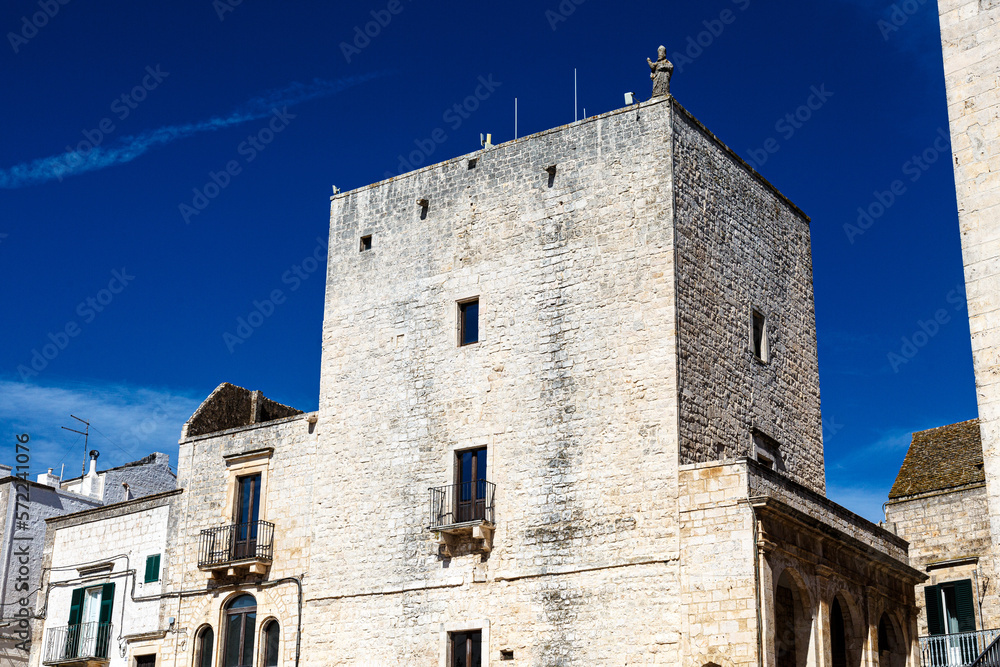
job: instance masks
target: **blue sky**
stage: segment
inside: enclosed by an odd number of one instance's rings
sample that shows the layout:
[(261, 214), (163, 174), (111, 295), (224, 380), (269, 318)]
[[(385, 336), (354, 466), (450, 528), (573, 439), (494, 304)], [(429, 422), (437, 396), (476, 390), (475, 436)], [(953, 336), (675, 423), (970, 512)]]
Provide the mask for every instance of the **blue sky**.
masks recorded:
[[(203, 0), (155, 4), (66, 0), (10, 0), (0, 10), (0, 86), (7, 102), (0, 107), (0, 291), (6, 306), (0, 353), (0, 459), (13, 462), (15, 433), (31, 433), (33, 473), (64, 465), (75, 475), (84, 453), (69, 413), (91, 420), (102, 464), (115, 465), (157, 450), (175, 454), (180, 425), (219, 382), (230, 381), (308, 411), (317, 407), (324, 281), (322, 267), (332, 184), (345, 190), (478, 149), (480, 133), (492, 133), (495, 144), (513, 138), (515, 96), (520, 136), (574, 120), (573, 71), (578, 73), (578, 112), (590, 115), (621, 107), (625, 91), (649, 97), (648, 58), (664, 43), (676, 65), (672, 89), (679, 101), (810, 215), (829, 496), (875, 520), (914, 431), (972, 418), (976, 409), (936, 10), (934, 2), (707, 0), (699, 3), (584, 0), (461, 4), (395, 0), (330, 3), (257, 3)], [(276, 289), (285, 299), (245, 337), (236, 328)], [(455, 112), (478, 89), (480, 99)]]

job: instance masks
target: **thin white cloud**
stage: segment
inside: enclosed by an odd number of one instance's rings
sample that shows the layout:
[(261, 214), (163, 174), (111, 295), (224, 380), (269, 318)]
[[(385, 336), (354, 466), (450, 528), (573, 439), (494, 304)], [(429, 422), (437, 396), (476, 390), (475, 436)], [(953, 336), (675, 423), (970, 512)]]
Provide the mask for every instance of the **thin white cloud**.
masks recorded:
[(827, 496), (835, 502), (874, 523), (884, 521), (883, 504), (887, 501), (889, 488), (884, 488), (876, 486), (851, 486), (827, 485)]
[(90, 422), (91, 430), (88, 449), (98, 449), (101, 453), (99, 468), (103, 469), (136, 460), (154, 451), (169, 453), (172, 466), (176, 466), (177, 444), (182, 426), (203, 399), (175, 391), (115, 384), (77, 383), (60, 386), (44, 386), (0, 379), (0, 460), (1, 464), (16, 465), (15, 434), (27, 433), (29, 437), (30, 473), (33, 477), (51, 467), (58, 474), (64, 463), (67, 477), (78, 476), (85, 456), (83, 436), (61, 429), (62, 425), (84, 431), (83, 425), (69, 416), (73, 414)]
[(330, 81), (318, 79), (309, 84), (294, 83), (284, 88), (268, 91), (246, 102), (228, 115), (198, 122), (163, 127), (131, 136), (125, 136), (110, 146), (98, 146), (88, 151), (73, 151), (37, 159), (0, 170), (0, 188), (13, 189), (34, 185), (130, 162), (154, 148), (201, 133), (214, 131), (267, 117), (277, 109), (332, 95), (385, 74), (377, 72)]

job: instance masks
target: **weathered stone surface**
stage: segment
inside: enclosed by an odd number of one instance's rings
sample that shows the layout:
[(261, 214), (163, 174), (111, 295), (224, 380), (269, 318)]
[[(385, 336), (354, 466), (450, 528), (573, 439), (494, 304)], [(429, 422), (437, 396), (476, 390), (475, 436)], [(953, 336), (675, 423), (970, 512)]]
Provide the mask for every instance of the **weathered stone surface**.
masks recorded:
[[(938, 0), (939, 12), (959, 218), (977, 394), (992, 543), (1000, 546), (1000, 319), (997, 314), (1000, 303), (1000, 199), (1000, 36), (1000, 4), (983, 0)], [(994, 545), (994, 572), (1000, 555)]]

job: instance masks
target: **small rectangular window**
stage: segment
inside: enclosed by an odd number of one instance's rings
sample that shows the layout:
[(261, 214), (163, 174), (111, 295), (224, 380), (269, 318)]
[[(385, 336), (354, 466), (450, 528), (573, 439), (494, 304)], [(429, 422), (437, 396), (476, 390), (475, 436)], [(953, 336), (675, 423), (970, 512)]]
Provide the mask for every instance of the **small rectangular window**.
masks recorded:
[(361, 237), (360, 242), (360, 251), (363, 252), (370, 250), (372, 247), (372, 235), (366, 235)]
[(478, 319), (479, 307), (479, 299), (475, 299), (459, 303), (459, 343), (461, 346), (479, 342), (479, 323)]
[(450, 633), (451, 667), (481, 667), (481, 641), (482, 631), (456, 632)]
[(136, 656), (135, 667), (155, 667), (156, 663), (156, 654), (146, 655)]
[(762, 361), (767, 361), (767, 333), (765, 316), (756, 310), (752, 310), (752, 346), (753, 352), (756, 358)]
[(144, 583), (150, 583), (159, 581), (160, 577), (160, 554), (155, 554), (147, 556), (145, 570)]

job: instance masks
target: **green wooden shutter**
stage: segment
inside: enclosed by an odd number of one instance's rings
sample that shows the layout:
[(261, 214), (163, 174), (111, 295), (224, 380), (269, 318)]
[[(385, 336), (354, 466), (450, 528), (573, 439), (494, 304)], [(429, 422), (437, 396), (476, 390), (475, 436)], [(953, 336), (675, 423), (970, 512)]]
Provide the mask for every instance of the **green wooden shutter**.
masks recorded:
[(942, 608), (941, 607), (941, 595), (939, 586), (934, 585), (924, 587), (928, 627), (928, 630), (931, 635), (940, 635), (945, 633)]
[(102, 586), (102, 593), (99, 618), (99, 628), (97, 639), (96, 653), (97, 657), (106, 658), (108, 655), (108, 647), (111, 635), (111, 626), (114, 598), (115, 583), (107, 583)]
[(956, 609), (959, 627), (959, 632), (972, 632), (976, 630), (975, 615), (975, 607), (971, 580), (962, 580), (954, 583), (956, 599)]
[(68, 625), (75, 625), (79, 624), (81, 619), (83, 602), (85, 591), (85, 589), (81, 588), (72, 591), (71, 603), (69, 616)]
[(144, 583), (151, 583), (159, 580), (160, 560), (160, 554), (147, 556)]

